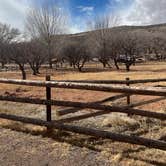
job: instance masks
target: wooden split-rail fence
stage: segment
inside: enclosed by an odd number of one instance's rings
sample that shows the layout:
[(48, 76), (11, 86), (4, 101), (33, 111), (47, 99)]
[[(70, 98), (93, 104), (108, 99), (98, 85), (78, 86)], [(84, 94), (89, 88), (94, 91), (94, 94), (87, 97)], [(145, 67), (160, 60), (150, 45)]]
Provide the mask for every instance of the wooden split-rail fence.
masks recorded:
[[(130, 99), (131, 95), (141, 95), (160, 96), (160, 100), (166, 99), (166, 88), (156, 87), (151, 87), (129, 86), (132, 84), (144, 83), (155, 82), (165, 82), (166, 79), (160, 79), (138, 80), (131, 80), (127, 77), (126, 80), (110, 80), (100, 81), (101, 80), (88, 81), (82, 80), (78, 81), (74, 80), (66, 81), (68, 80), (60, 81), (55, 81), (51, 80), (50, 76), (46, 76), (46, 81), (33, 81), (27, 80), (5, 79), (0, 79), (0, 83), (7, 84), (12, 84), (28, 86), (45, 87), (46, 89), (46, 99), (35, 98), (8, 96), (0, 95), (0, 100), (5, 101), (25, 103), (34, 104), (46, 105), (46, 121), (43, 120), (25, 117), (0, 113), (0, 118), (38, 125), (47, 127), (49, 129), (57, 129), (98, 137), (110, 139), (117, 141), (134, 144), (141, 145), (151, 148), (155, 148), (163, 150), (166, 150), (166, 141), (156, 140), (136, 136), (132, 136), (95, 129), (83, 127), (72, 125), (67, 123), (74, 121), (102, 115), (107, 114), (114, 112), (125, 113), (129, 115), (137, 115), (146, 117), (155, 118), (164, 121), (166, 120), (166, 114), (157, 112), (147, 111), (139, 109), (134, 109), (133, 107), (138, 105), (131, 104)], [(51, 88), (55, 88), (78, 89), (83, 90), (98, 91), (118, 93), (122, 93), (122, 94), (110, 97), (101, 101), (95, 102), (88, 102), (88, 103), (68, 101), (54, 100), (51, 97)], [(55, 106), (72, 107), (69, 109), (61, 110), (57, 110), (57, 115), (61, 116), (74, 113), (83, 109), (92, 109), (97, 110), (96, 112), (70, 117), (64, 119), (56, 120), (52, 120), (52, 111), (51, 106)], [(109, 101), (111, 101), (125, 97), (126, 97), (127, 105), (128, 106), (120, 107), (105, 105), (102, 103)], [(159, 99), (150, 101), (150, 102), (154, 102)], [(145, 104), (147, 102), (142, 102)]]

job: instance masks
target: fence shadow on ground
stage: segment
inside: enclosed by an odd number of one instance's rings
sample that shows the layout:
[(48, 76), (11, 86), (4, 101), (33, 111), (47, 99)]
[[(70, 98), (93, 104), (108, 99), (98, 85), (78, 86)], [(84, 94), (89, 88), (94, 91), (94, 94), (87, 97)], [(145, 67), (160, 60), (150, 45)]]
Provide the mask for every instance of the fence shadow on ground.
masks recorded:
[(130, 154), (141, 151), (145, 151), (145, 148), (143, 147), (141, 147), (135, 150), (132, 150), (132, 149), (124, 151), (122, 155), (124, 157), (128, 159), (131, 159), (132, 160), (146, 162), (144, 163), (160, 166), (165, 166), (166, 163), (164, 162), (162, 162), (150, 159), (143, 159), (145, 158), (138, 156), (140, 157), (135, 156), (131, 156)]
[(5, 125), (3, 125), (3, 128), (9, 129), (14, 131), (21, 132), (26, 134), (30, 134), (34, 136), (41, 136), (44, 138), (50, 138), (58, 142), (63, 143), (65, 142), (73, 146), (82, 147), (80, 148), (84, 147), (90, 150), (96, 151), (99, 152), (102, 151), (94, 146), (98, 145), (102, 145), (105, 141), (109, 141), (110, 143), (110, 140), (106, 140), (102, 139), (103, 140), (90, 136), (84, 136), (79, 134), (79, 135), (72, 133), (60, 130), (52, 129), (53, 130), (48, 130), (44, 127), (42, 127), (42, 130), (33, 130), (27, 127), (24, 127), (19, 124), (20, 125), (14, 125), (12, 122)]
[[(96, 152), (101, 152), (105, 149), (104, 148), (102, 149), (95, 147), (98, 145), (102, 145), (105, 143), (111, 143), (116, 142), (106, 139), (100, 139), (90, 136), (85, 136), (74, 134), (67, 132), (59, 130), (51, 130), (49, 131), (43, 128), (43, 130), (33, 130), (26, 128), (21, 128), (17, 125), (15, 126), (12, 122), (5, 125), (2, 127), (8, 129), (15, 131), (33, 135), (34, 136), (41, 136), (44, 138), (50, 138), (60, 143), (67, 143), (73, 146), (77, 146), (78, 147), (83, 148), (83, 147)], [(121, 160), (125, 158), (133, 160), (145, 162), (145, 163), (150, 164), (161, 166), (165, 166), (165, 163), (163, 162), (152, 160), (150, 157), (149, 159), (141, 157), (142, 158), (131, 155), (134, 153), (144, 151), (146, 150), (146, 147), (140, 147), (132, 149), (130, 148), (128, 149), (123, 151)]]

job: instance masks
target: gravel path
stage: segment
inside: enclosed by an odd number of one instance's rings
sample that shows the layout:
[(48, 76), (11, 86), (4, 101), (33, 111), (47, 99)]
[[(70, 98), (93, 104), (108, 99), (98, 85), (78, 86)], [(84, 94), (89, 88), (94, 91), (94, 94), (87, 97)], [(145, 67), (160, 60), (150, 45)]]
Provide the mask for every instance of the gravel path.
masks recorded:
[(91, 166), (91, 165), (95, 166), (100, 165), (105, 166), (110, 165), (110, 163), (103, 159), (103, 161), (101, 158), (97, 153), (88, 149), (76, 147), (66, 143), (60, 143), (53, 140), (49, 138), (44, 138), (40, 136), (32, 136), (32, 135), (14, 131), (7, 129), (0, 128), (0, 165), (3, 166), (57, 166), (67, 166), (65, 165), (72, 166)]

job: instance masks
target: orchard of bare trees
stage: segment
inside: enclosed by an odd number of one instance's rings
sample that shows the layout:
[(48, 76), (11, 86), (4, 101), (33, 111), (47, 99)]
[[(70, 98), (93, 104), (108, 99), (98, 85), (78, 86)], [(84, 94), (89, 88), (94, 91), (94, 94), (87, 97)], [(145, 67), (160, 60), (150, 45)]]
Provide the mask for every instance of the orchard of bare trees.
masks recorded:
[(44, 7), (36, 9), (29, 9), (25, 23), (26, 32), (24, 35), (17, 29), (15, 29), (6, 24), (0, 23), (0, 58), (1, 68), (3, 69), (6, 64), (16, 64), (19, 68), (22, 74), (22, 79), (26, 79), (26, 72), (27, 68), (31, 69), (33, 75), (40, 74), (40, 68), (44, 65), (48, 65), (48, 68), (56, 67), (58, 69), (66, 64), (70, 67), (79, 71), (82, 72), (87, 63), (92, 61), (97, 63), (101, 63), (104, 68), (112, 69), (113, 68), (119, 70), (121, 65), (118, 64), (124, 64), (126, 71), (130, 71), (132, 65), (134, 66), (138, 59), (142, 58), (144, 60), (166, 60), (166, 30), (157, 30), (153, 27), (149, 26), (140, 28), (123, 26), (118, 26), (119, 22), (118, 18), (114, 16), (104, 15), (97, 16), (88, 22), (88, 32), (72, 35), (69, 34), (68, 17), (58, 8), (50, 6), (52, 7)]

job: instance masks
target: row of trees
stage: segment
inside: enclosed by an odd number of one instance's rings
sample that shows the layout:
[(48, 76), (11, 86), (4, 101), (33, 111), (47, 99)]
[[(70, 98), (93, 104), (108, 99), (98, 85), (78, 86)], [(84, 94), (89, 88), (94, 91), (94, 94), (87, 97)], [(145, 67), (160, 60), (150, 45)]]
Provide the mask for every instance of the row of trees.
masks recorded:
[[(22, 73), (22, 78), (26, 80), (26, 73), (25, 66), (29, 65), (32, 70), (33, 74), (35, 75), (39, 74), (39, 69), (43, 63), (48, 63), (50, 68), (52, 68), (53, 58), (56, 58), (55, 52), (58, 53), (62, 41), (63, 36), (62, 34), (66, 31), (65, 26), (66, 28), (66, 20), (65, 16), (59, 8), (54, 7), (50, 7), (46, 6), (48, 7), (43, 7), (38, 9), (34, 9), (30, 10), (27, 16), (25, 26), (26, 32), (23, 36), (18, 29), (11, 28), (10, 25), (0, 23), (0, 61), (2, 65), (2, 68), (4, 68), (6, 63), (14, 63), (18, 65)], [(59, 38), (60, 35), (60, 40)]]
[[(88, 22), (88, 28), (92, 31), (75, 36), (74, 41), (76, 42), (71, 43), (72, 37), (70, 38), (70, 42), (68, 42), (67, 47), (65, 45), (62, 54), (64, 57), (64, 59), (70, 60), (69, 64), (74, 64), (80, 62), (84, 62), (81, 66), (83, 69), (83, 65), (89, 60), (96, 59), (102, 64), (104, 68), (107, 67), (112, 68), (114, 65), (118, 71), (119, 69), (119, 63), (123, 63), (126, 67), (126, 71), (130, 71), (131, 64), (135, 66), (136, 58), (141, 57), (148, 59), (150, 54), (153, 53), (153, 59), (160, 60), (166, 60), (166, 47), (165, 43), (166, 41), (165, 32), (161, 32), (159, 31), (154, 33), (150, 31), (142, 30), (126, 29), (123, 27), (110, 28), (118, 25), (117, 19), (113, 16), (109, 17), (105, 15), (101, 17), (98, 17), (90, 22)], [(79, 50), (81, 53), (83, 49), (85, 53), (80, 55)], [(78, 67), (79, 71), (81, 71), (80, 68)], [(70, 59), (68, 57), (70, 53)], [(75, 68), (75, 65), (72, 66)], [(77, 54), (76, 52), (77, 49)]]
[(118, 25), (118, 21), (116, 17), (106, 15), (98, 17), (88, 23), (88, 29), (92, 30), (87, 33), (83, 33), (75, 35), (64, 35), (67, 31), (67, 18), (59, 8), (51, 7), (45, 7), (43, 8), (30, 10), (26, 20), (26, 37), (21, 36), (19, 30), (12, 28), (8, 25), (4, 24), (0, 24), (0, 62), (3, 68), (6, 63), (14, 63), (18, 65), (22, 73), (22, 78), (26, 79), (25, 65), (29, 65), (34, 75), (39, 74), (39, 70), (43, 63), (48, 63), (50, 68), (52, 68), (54, 63), (69, 63), (70, 67), (76, 68), (81, 71), (86, 63), (91, 60), (96, 59), (102, 64), (104, 68), (107, 67), (111, 68), (114, 66), (119, 70), (119, 63), (125, 64), (127, 72), (130, 70), (130, 66), (135, 64), (135, 59), (138, 55), (154, 52), (157, 60), (166, 58), (165, 56), (166, 49), (165, 42), (166, 40), (162, 32), (154, 33), (146, 31), (125, 30), (125, 28), (110, 28)]

